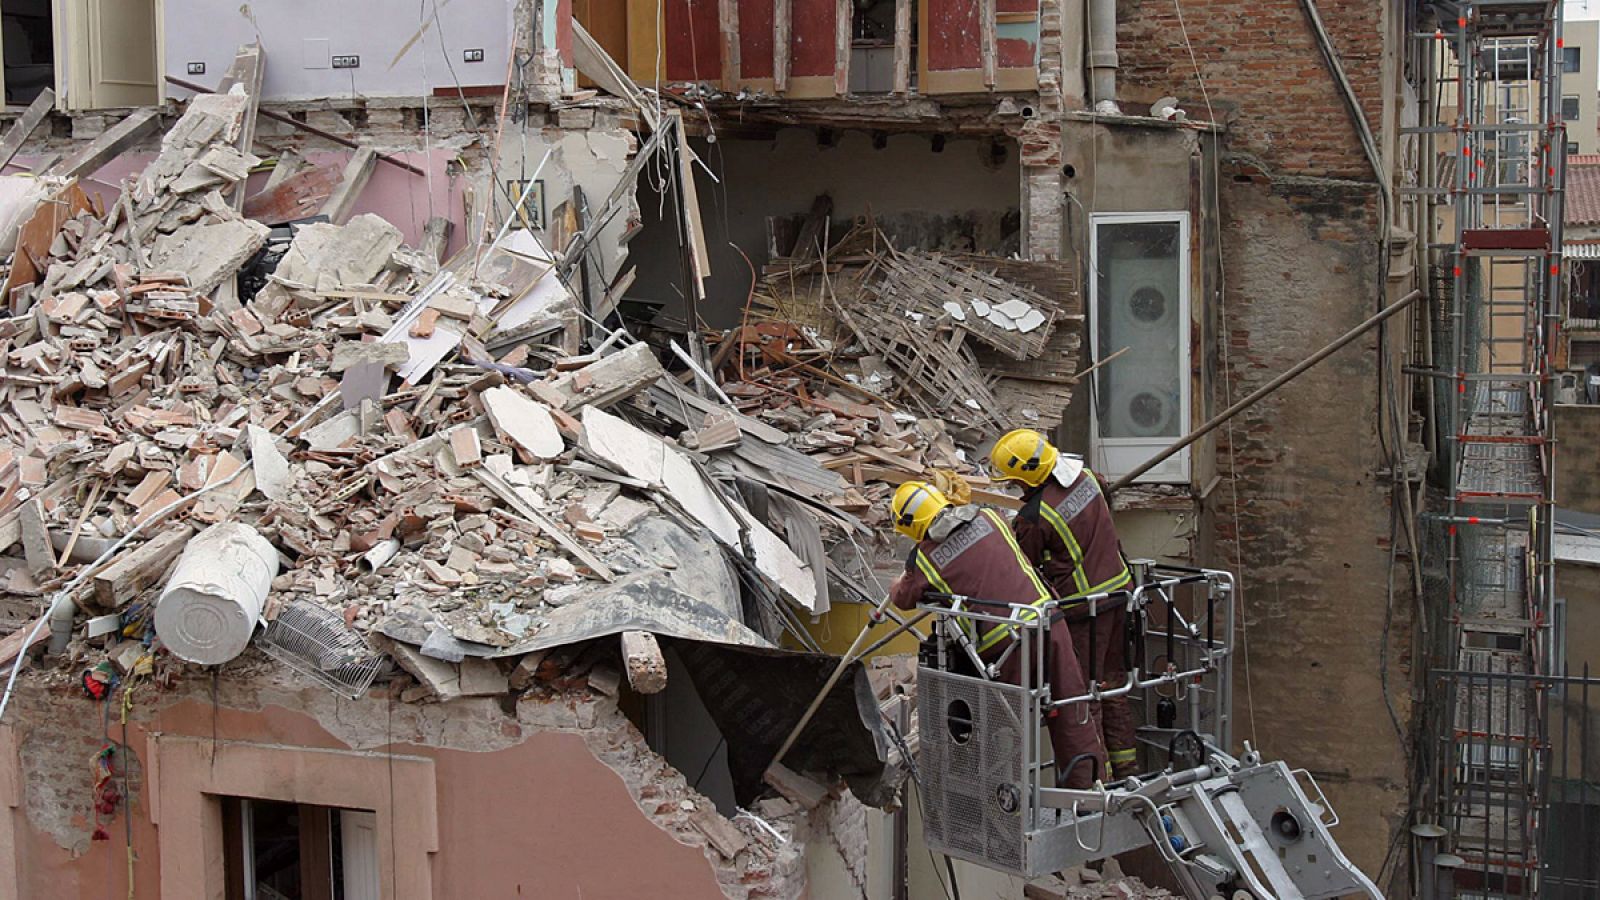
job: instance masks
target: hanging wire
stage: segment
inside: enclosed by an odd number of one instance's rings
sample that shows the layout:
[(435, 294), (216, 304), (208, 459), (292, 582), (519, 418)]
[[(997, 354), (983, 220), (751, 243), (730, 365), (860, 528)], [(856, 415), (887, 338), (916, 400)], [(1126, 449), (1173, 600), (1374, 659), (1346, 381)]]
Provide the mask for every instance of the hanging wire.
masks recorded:
[[(1249, 611), (1246, 601), (1245, 574), (1242, 556), (1243, 532), (1238, 486), (1237, 451), (1234, 419), (1230, 418), (1224, 426), (1227, 438), (1231, 516), (1233, 526), (1235, 594), (1239, 609), (1241, 664), (1252, 745), (1259, 746), (1256, 724), (1250, 660)], [(1227, 281), (1225, 255), (1220, 250), (1221, 219), (1220, 182), (1221, 173), (1217, 146), (1214, 139), (1210, 153), (1212, 164), (1212, 207), (1217, 218), (1212, 230), (1218, 234), (1219, 248), (1217, 255), (1218, 276), (1219, 342), (1221, 346), (1224, 400), (1230, 407), (1234, 401), (1233, 369), (1231, 360), (1227, 310)], [(1184, 43), (1207, 113), (1207, 121), (1215, 125), (1215, 115), (1204, 76), (1187, 29), (1180, 0), (1172, 0)]]

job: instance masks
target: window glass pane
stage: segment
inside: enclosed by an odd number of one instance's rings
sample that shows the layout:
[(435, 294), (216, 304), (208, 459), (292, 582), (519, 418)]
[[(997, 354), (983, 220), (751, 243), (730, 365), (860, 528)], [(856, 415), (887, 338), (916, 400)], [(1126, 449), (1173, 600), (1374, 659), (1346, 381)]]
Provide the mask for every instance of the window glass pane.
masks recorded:
[(1581, 67), (1581, 48), (1577, 47), (1565, 47), (1563, 50), (1563, 71), (1567, 73), (1573, 73), (1578, 72)]
[(1128, 351), (1097, 372), (1096, 407), (1100, 436), (1108, 438), (1136, 438), (1177, 437), (1181, 432), (1181, 394), (1184, 376), (1180, 369), (1180, 342), (1186, 333), (1181, 307), (1180, 258), (1181, 224), (1175, 222), (1105, 223), (1097, 225), (1097, 336), (1099, 357), (1103, 359), (1126, 347)]
[(1562, 118), (1566, 121), (1575, 121), (1579, 120), (1580, 114), (1580, 98), (1576, 96), (1568, 96), (1562, 98)]

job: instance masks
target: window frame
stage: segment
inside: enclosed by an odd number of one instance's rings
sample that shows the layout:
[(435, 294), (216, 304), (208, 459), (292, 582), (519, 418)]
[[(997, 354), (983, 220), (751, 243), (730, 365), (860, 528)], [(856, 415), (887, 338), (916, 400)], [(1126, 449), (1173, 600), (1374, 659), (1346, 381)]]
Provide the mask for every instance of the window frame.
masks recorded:
[(1562, 57), (1561, 61), (1563, 73), (1579, 73), (1582, 68), (1582, 60), (1581, 47), (1571, 46), (1563, 46), (1562, 51)]
[[(1097, 393), (1100, 380), (1096, 377), (1089, 382), (1091, 397), (1089, 404), (1091, 463), (1097, 473), (1110, 478), (1122, 477), (1189, 431), (1193, 411), (1192, 345), (1192, 316), (1191, 255), (1193, 251), (1190, 213), (1184, 209), (1139, 212), (1092, 213), (1089, 230), (1088, 324), (1092, 361), (1097, 361), (1118, 348), (1101, 348), (1099, 330), (1101, 307), (1099, 266), (1100, 230), (1102, 225), (1148, 224), (1177, 224), (1179, 228), (1177, 257), (1179, 294), (1177, 319), (1179, 324), (1178, 354), (1179, 392), (1178, 436), (1160, 436), (1148, 438), (1110, 438), (1101, 436)], [(1192, 478), (1192, 447), (1187, 447), (1136, 479), (1136, 483), (1188, 485)], [(1117, 360), (1106, 366), (1108, 372), (1116, 367)]]
[[(1584, 120), (1581, 115), (1582, 99), (1582, 95), (1563, 95), (1561, 98), (1561, 118), (1563, 122), (1580, 122)], [(1574, 105), (1575, 113), (1569, 117), (1567, 114), (1567, 104), (1570, 100)]]

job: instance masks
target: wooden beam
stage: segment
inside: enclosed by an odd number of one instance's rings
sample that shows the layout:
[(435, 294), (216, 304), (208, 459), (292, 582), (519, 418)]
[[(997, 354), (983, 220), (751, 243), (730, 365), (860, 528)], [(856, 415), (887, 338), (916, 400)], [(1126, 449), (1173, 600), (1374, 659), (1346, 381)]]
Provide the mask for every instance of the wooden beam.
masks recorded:
[(326, 207), (341, 178), (340, 170), (332, 166), (328, 166), (301, 171), (251, 196), (242, 207), (245, 215), (269, 225), (277, 225), (311, 216)]
[(423, 239), (418, 251), (434, 261), (443, 261), (453, 228), (453, 223), (447, 218), (435, 216), (428, 219), (424, 226)]
[(853, 3), (849, 0), (836, 0), (836, 57), (834, 79), (834, 91), (837, 96), (845, 96), (849, 90), (849, 76), (852, 45)]
[(995, 0), (980, 0), (980, 26), (983, 84), (992, 91), (996, 85), (997, 49), (997, 9)]
[(96, 600), (106, 608), (120, 607), (156, 581), (184, 548), (194, 531), (188, 524), (164, 528), (152, 539), (132, 550), (123, 552), (92, 578)]
[(654, 104), (650, 103), (630, 77), (592, 36), (575, 19), (572, 24), (574, 57), (577, 69), (602, 89), (630, 101), (647, 127), (653, 131), (657, 126)]
[(718, 0), (719, 30), (722, 41), (721, 75), (723, 90), (734, 91), (737, 87), (740, 75), (740, 55), (737, 0)]
[(898, 94), (909, 94), (909, 80), (911, 45), (911, 0), (896, 0), (893, 91)]
[(310, 168), (310, 163), (300, 154), (293, 149), (285, 151), (278, 156), (267, 179), (259, 193), (264, 193), (272, 190), (288, 179)]
[(341, 225), (348, 221), (356, 201), (370, 178), (376, 164), (376, 153), (370, 146), (358, 149), (346, 166), (340, 184), (335, 189), (322, 210), (334, 224)]
[[(248, 156), (253, 148), (265, 62), (265, 55), (259, 43), (240, 45), (233, 62), (217, 88), (220, 93), (228, 93), (236, 86), (242, 86), (248, 97), (248, 101), (235, 148)], [(232, 186), (226, 195), (236, 211), (242, 210), (245, 202), (245, 179)]]
[(790, 6), (791, 0), (774, 0), (774, 91), (779, 94), (787, 93), (790, 71)]
[(693, 168), (693, 153), (687, 143), (687, 136), (681, 111), (676, 110), (672, 113), (676, 130), (674, 153), (679, 172), (685, 235), (690, 248), (691, 279), (697, 301), (705, 301), (705, 281), (712, 272), (705, 240), (705, 233), (701, 216)]
[(52, 90), (45, 88), (13, 124), (0, 141), (0, 167), (9, 164), (32, 134), (44, 120), (55, 104), (55, 96)]
[(154, 109), (147, 108), (136, 111), (107, 130), (88, 145), (51, 167), (45, 174), (73, 178), (90, 176), (113, 158), (121, 154), (158, 129), (160, 124), (159, 113)]

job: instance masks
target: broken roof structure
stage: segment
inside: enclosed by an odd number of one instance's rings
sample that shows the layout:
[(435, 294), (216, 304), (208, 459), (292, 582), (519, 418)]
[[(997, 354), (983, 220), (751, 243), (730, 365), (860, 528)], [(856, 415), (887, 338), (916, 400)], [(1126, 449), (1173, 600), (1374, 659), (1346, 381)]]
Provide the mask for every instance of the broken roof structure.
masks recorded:
[[(378, 160), (364, 149), (338, 172), (287, 161), (249, 192), (260, 52), (246, 46), (222, 91), (193, 98), (160, 137), (160, 152), (108, 202), (95, 202), (75, 184), (92, 163), (61, 163), (47, 177), (2, 176), (12, 256), (0, 402), (0, 541), (26, 557), (4, 575), (11, 595), (40, 598), (40, 616), (2, 651), (16, 681), (27, 647), (43, 640), (91, 667), (90, 681), (177, 680), (188, 667), (229, 665), (251, 645), (339, 694), (357, 699), (379, 685), (412, 702), (506, 695), (557, 678), (595, 641), (620, 639), (625, 677), (643, 695), (663, 688), (662, 645), (680, 646), (696, 681), (732, 671), (761, 688), (768, 719), (757, 729), (715, 691), (706, 702), (726, 737), (740, 803), (754, 802), (783, 735), (830, 672), (803, 620), (827, 612), (833, 583), (862, 598), (877, 590), (871, 573), (889, 544), (882, 506), (893, 483), (921, 475), (1009, 504), (971, 464), (975, 436), (1015, 416), (1048, 427), (1065, 403), (1077, 345), (1075, 295), (1023, 280), (1059, 278), (1048, 266), (898, 250), (868, 221), (835, 240), (806, 221), (789, 257), (774, 259), (741, 326), (693, 349), (638, 340), (611, 309), (580, 298), (568, 285), (605, 218), (547, 250), (528, 230), (486, 229), (442, 260), (447, 229), (429, 224), (427, 247), (408, 248), (398, 228), (351, 205)], [(888, 802), (896, 757), (863, 669), (856, 665), (786, 761), (796, 769), (844, 776), (867, 802)], [(148, 110), (107, 131), (96, 160), (158, 126)], [(688, 152), (661, 128), (635, 161)], [(1059, 373), (1047, 381), (1009, 366), (1043, 358)], [(1023, 378), (1002, 404), (996, 385)]]

